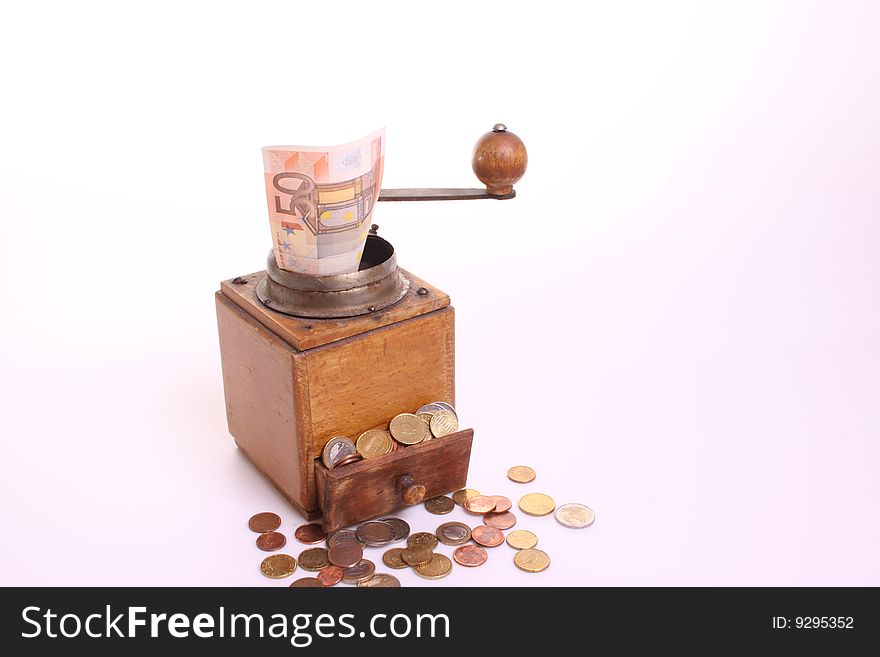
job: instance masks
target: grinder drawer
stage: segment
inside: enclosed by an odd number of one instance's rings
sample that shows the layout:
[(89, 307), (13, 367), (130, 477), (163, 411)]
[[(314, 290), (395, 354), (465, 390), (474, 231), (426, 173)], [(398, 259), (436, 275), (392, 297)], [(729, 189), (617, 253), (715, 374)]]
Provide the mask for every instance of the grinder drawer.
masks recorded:
[(322, 524), (325, 531), (331, 531), (383, 515), (388, 515), (403, 506), (416, 504), (436, 496), (465, 487), (474, 430), (466, 429), (449, 435), (404, 448), (374, 459), (366, 459), (331, 470), (327, 469), (320, 460), (316, 460), (315, 471), (317, 502), (322, 512)]

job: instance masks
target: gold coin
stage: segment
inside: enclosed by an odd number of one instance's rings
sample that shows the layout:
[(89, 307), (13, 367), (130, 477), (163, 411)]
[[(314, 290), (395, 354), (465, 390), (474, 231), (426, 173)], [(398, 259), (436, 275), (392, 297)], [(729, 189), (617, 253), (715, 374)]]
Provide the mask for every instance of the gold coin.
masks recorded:
[(354, 565), (343, 569), (342, 581), (349, 584), (355, 584), (370, 579), (375, 574), (375, 566), (373, 562), (367, 559), (362, 559)]
[(400, 588), (400, 581), (392, 575), (383, 573), (376, 574), (368, 580), (359, 582), (357, 586), (360, 587), (365, 587)]
[(416, 545), (416, 546), (405, 548), (401, 554), (402, 559), (410, 566), (417, 566), (429, 562), (434, 554), (431, 548), (426, 545)]
[(460, 506), (464, 506), (467, 500), (471, 498), (481, 496), (478, 490), (468, 488), (464, 488), (455, 492), (452, 496), (454, 503)]
[(519, 550), (532, 548), (536, 546), (538, 542), (537, 536), (532, 532), (525, 530), (516, 530), (507, 534), (506, 541), (510, 547)]
[(454, 412), (446, 410), (442, 410), (434, 413), (430, 421), (430, 432), (436, 439), (453, 433), (458, 430), (458, 420)]
[(526, 572), (534, 573), (544, 571), (550, 564), (550, 558), (546, 553), (540, 550), (531, 548), (518, 551), (514, 557), (514, 562), (517, 567)]
[(415, 415), (410, 413), (402, 413), (392, 419), (389, 426), (390, 432), (394, 439), (403, 444), (408, 445), (413, 445), (422, 442), (427, 436), (429, 432), (428, 424), (423, 420)]
[(414, 567), (415, 572), (421, 577), (429, 579), (438, 579), (446, 576), (452, 571), (452, 563), (450, 559), (443, 554), (435, 553), (431, 559), (425, 563), (419, 564)]
[[(430, 421), (433, 416), (433, 412), (417, 412), (415, 415), (424, 421), (428, 424), (430, 424)], [(431, 437), (430, 432), (426, 439), (428, 441)]]
[(299, 564), (304, 570), (316, 572), (321, 570), (330, 564), (328, 556), (328, 550), (325, 548), (311, 548), (303, 551), (299, 556)]
[(470, 527), (461, 522), (451, 521), (440, 525), (436, 531), (436, 535), (440, 542), (446, 545), (457, 546), (464, 544), (471, 539), (472, 531)]
[(588, 507), (584, 505), (575, 503), (567, 503), (562, 505), (556, 510), (555, 517), (557, 521), (565, 527), (574, 528), (584, 528), (592, 524), (595, 519), (595, 513)]
[(519, 502), (519, 507), (524, 513), (534, 516), (544, 516), (550, 514), (555, 508), (555, 501), (550, 497), (541, 493), (530, 493), (522, 497)]
[(295, 558), (286, 554), (274, 554), (265, 558), (261, 563), (260, 569), (262, 574), (268, 578), (277, 579), (283, 578), (289, 576), (296, 570), (297, 562)]
[(535, 470), (527, 466), (513, 466), (508, 471), (507, 475), (510, 480), (519, 483), (528, 483), (532, 481), (536, 478), (536, 474)]
[(443, 515), (451, 512), (454, 508), (454, 502), (449, 496), (439, 496), (425, 501), (424, 504), (425, 508), (431, 513), (437, 515)]
[(371, 429), (361, 434), (356, 442), (357, 451), (365, 458), (375, 458), (389, 453), (392, 448), (393, 440), (389, 432), (378, 429)]
[(426, 546), (433, 550), (438, 544), (438, 538), (434, 534), (427, 532), (419, 532), (409, 536), (407, 540), (407, 546), (412, 547), (422, 545)]
[(383, 555), (383, 563), (388, 567), (394, 569), (401, 569), (405, 568), (409, 565), (405, 562), (404, 562), (401, 555), (405, 548), (393, 548), (386, 551)]

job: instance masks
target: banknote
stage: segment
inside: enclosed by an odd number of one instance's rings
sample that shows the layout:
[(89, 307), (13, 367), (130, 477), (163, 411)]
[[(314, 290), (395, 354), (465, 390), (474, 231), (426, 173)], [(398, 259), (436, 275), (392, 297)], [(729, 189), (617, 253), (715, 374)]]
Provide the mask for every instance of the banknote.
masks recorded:
[(381, 129), (357, 141), (334, 147), (287, 146), (267, 146), (262, 149), (270, 225), (277, 264), (281, 269), (313, 275), (329, 275), (357, 271), (371, 222), (372, 213), (380, 192), (384, 161), (385, 132)]

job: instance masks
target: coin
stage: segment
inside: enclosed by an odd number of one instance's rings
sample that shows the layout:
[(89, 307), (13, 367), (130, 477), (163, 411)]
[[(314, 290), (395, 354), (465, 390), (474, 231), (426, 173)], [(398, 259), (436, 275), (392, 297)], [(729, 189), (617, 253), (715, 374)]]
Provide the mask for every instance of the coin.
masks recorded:
[(281, 523), (281, 519), (277, 514), (269, 512), (262, 512), (254, 515), (249, 519), (248, 526), (250, 530), (259, 533), (277, 530)]
[(322, 459), (323, 463), (328, 469), (332, 469), (339, 461), (348, 456), (356, 453), (356, 448), (353, 442), (349, 438), (341, 436), (337, 436), (329, 440), (325, 445), (322, 452)]
[(285, 554), (275, 554), (267, 557), (262, 561), (260, 566), (261, 572), (264, 576), (275, 579), (279, 579), (289, 576), (296, 570), (297, 562), (292, 556)]
[(367, 546), (382, 546), (386, 545), (394, 540), (395, 533), (394, 529), (389, 523), (382, 521), (370, 521), (360, 525), (356, 531), (358, 539)]
[(281, 533), (273, 531), (269, 531), (259, 535), (256, 540), (256, 545), (260, 550), (272, 552), (285, 546), (286, 542), (286, 537)]
[(500, 513), (494, 512), (488, 513), (483, 516), (483, 520), (486, 525), (499, 529), (504, 530), (511, 528), (516, 524), (516, 519), (515, 515), (508, 511), (505, 511)]
[(477, 545), (468, 544), (458, 547), (453, 553), (453, 557), (456, 562), (464, 566), (473, 567), (481, 565), (487, 561), (488, 557), (488, 553), (484, 548)]
[(506, 497), (502, 496), (494, 495), (496, 496), (491, 496), (496, 502), (495, 506), (492, 512), (501, 513), (507, 511), (511, 508), (512, 504), (511, 500)]
[(446, 556), (436, 552), (431, 559), (425, 563), (418, 564), (414, 568), (415, 572), (420, 576), (429, 579), (438, 579), (446, 576), (452, 571), (452, 561)]
[(392, 548), (383, 553), (383, 563), (390, 568), (395, 569), (399, 569), (406, 568), (408, 564), (403, 561), (402, 554), (405, 548)]
[(457, 412), (454, 407), (450, 404), (446, 402), (442, 401), (437, 401), (432, 403), (438, 406), (442, 409), (447, 410), (457, 416)]
[(317, 576), (317, 580), (324, 586), (332, 586), (340, 582), (343, 578), (343, 570), (341, 567), (331, 564), (320, 570)]
[(430, 432), (436, 439), (453, 433), (458, 430), (458, 421), (456, 415), (452, 411), (446, 410), (442, 410), (435, 413), (432, 417), (430, 423)]
[(378, 429), (371, 429), (361, 434), (356, 442), (356, 449), (365, 458), (369, 459), (385, 455), (391, 451), (393, 442), (392, 436), (388, 432)]
[(358, 543), (360, 542), (358, 538), (355, 530), (349, 529), (340, 529), (328, 535), (327, 542), (328, 549), (342, 542), (353, 542)]
[(325, 548), (309, 548), (300, 553), (299, 558), (299, 564), (304, 570), (318, 572), (330, 564), (328, 557), (328, 550)]
[(433, 550), (438, 545), (438, 538), (433, 534), (426, 532), (419, 532), (409, 536), (407, 540), (407, 545), (411, 547), (420, 545), (424, 545)]
[(434, 402), (421, 406), (416, 412), (417, 415), (423, 413), (425, 413), (433, 415), (433, 413), (443, 410), (447, 410), (437, 402)]
[(493, 511), (497, 502), (493, 496), (487, 496), (481, 495), (467, 499), (464, 504), (464, 508), (471, 513), (481, 515)]
[(373, 562), (367, 559), (362, 559), (352, 566), (345, 568), (343, 574), (342, 581), (349, 584), (355, 584), (370, 579), (375, 574), (375, 566)]
[(530, 548), (518, 551), (514, 556), (514, 562), (517, 567), (524, 571), (534, 573), (545, 570), (550, 564), (550, 558), (546, 553), (540, 550)]
[[(430, 421), (433, 415), (433, 412), (417, 412), (415, 415), (424, 421), (428, 424), (430, 424)], [(433, 436), (429, 433), (424, 440), (429, 440)]]
[(405, 548), (401, 554), (401, 557), (404, 562), (411, 566), (415, 566), (429, 562), (434, 554), (431, 548), (423, 544)]
[(575, 503), (567, 503), (558, 507), (555, 514), (556, 520), (565, 527), (574, 528), (584, 528), (592, 524), (595, 519), (595, 513), (588, 507), (584, 505)]
[(533, 533), (526, 530), (516, 530), (508, 533), (506, 540), (509, 546), (518, 550), (532, 548), (538, 543), (538, 537)]
[(325, 541), (328, 535), (323, 530), (320, 524), (314, 523), (309, 523), (297, 527), (294, 533), (294, 537), (300, 542), (306, 544), (316, 544)]
[(436, 535), (440, 542), (446, 545), (456, 546), (464, 544), (471, 539), (471, 529), (463, 523), (454, 521), (445, 523), (439, 526), (436, 531)]
[(450, 513), (454, 508), (455, 505), (451, 497), (446, 496), (437, 496), (439, 497), (432, 498), (424, 502), (425, 508), (431, 513), (437, 515), (442, 515)]
[(363, 556), (363, 547), (360, 543), (346, 542), (341, 542), (329, 550), (328, 558), (330, 562), (344, 568), (352, 566), (358, 562)]
[(550, 497), (541, 493), (530, 493), (522, 497), (519, 502), (519, 507), (525, 514), (536, 516), (544, 516), (549, 514), (555, 509), (555, 501)]
[(353, 463), (363, 460), (364, 457), (359, 453), (355, 453), (340, 459), (335, 465), (334, 468), (346, 466)]
[(298, 579), (291, 583), (290, 588), (307, 587), (322, 587), (324, 586), (317, 578), (313, 577), (304, 577)]
[(466, 501), (471, 498), (476, 497), (482, 495), (476, 490), (468, 488), (464, 488), (457, 491), (453, 493), (452, 498), (455, 503), (460, 506), (464, 506)]
[(358, 582), (357, 587), (371, 587), (398, 588), (401, 586), (398, 578), (386, 573), (378, 573), (369, 579), (364, 581)]
[(504, 540), (504, 534), (497, 528), (485, 525), (481, 525), (472, 529), (472, 539), (479, 544), (488, 547), (494, 547), (500, 545)]
[(528, 483), (532, 481), (536, 478), (536, 474), (535, 470), (528, 466), (513, 466), (508, 471), (507, 475), (510, 480), (519, 483)]
[(391, 420), (389, 427), (391, 433), (394, 439), (405, 445), (411, 445), (419, 443), (425, 439), (429, 431), (428, 425), (425, 421), (410, 413), (404, 413), (398, 415)]
[(410, 533), (410, 526), (402, 519), (394, 517), (388, 517), (384, 518), (380, 518), (380, 520), (389, 524), (392, 528), (394, 532), (394, 537), (391, 542), (397, 542), (406, 539)]

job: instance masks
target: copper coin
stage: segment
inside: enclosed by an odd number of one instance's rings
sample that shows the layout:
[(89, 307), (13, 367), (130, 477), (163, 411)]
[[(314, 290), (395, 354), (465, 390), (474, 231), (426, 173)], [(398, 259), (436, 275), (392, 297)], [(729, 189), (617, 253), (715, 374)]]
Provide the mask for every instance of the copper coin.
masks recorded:
[(397, 542), (406, 539), (410, 534), (410, 525), (401, 519), (394, 517), (387, 517), (385, 518), (381, 518), (380, 520), (389, 524), (394, 531), (394, 537), (391, 542)]
[(500, 545), (504, 540), (504, 534), (497, 528), (485, 525), (481, 525), (472, 529), (472, 539), (477, 543), (486, 547), (494, 547)]
[(427, 563), (431, 560), (434, 554), (431, 548), (426, 545), (417, 545), (404, 549), (400, 556), (409, 566), (416, 566)]
[(269, 512), (262, 512), (254, 515), (249, 519), (248, 526), (250, 530), (259, 533), (263, 533), (276, 530), (281, 524), (281, 519), (277, 514)]
[(425, 508), (431, 513), (437, 515), (443, 515), (449, 513), (453, 510), (455, 505), (451, 497), (444, 496), (437, 496), (439, 497), (432, 498), (424, 502)]
[(528, 483), (532, 481), (536, 478), (536, 474), (535, 470), (528, 466), (513, 466), (508, 471), (507, 475), (510, 480), (519, 483)]
[(383, 563), (390, 568), (395, 569), (401, 569), (405, 568), (409, 565), (403, 560), (402, 555), (404, 548), (392, 548), (383, 553)]
[(328, 557), (328, 550), (325, 548), (309, 548), (300, 553), (299, 558), (299, 565), (305, 570), (317, 572), (331, 564)]
[(340, 567), (332, 564), (325, 567), (318, 572), (317, 579), (323, 586), (333, 586), (342, 580), (343, 576), (343, 569)]
[(287, 577), (295, 571), (297, 567), (297, 561), (292, 556), (285, 554), (275, 554), (265, 558), (261, 563), (260, 569), (263, 575), (270, 578), (277, 579)]
[(327, 535), (323, 530), (320, 524), (314, 523), (309, 523), (297, 527), (294, 533), (294, 537), (300, 542), (304, 544), (316, 544), (324, 541), (327, 539)]
[(473, 567), (479, 566), (486, 562), (488, 558), (488, 553), (484, 548), (477, 545), (469, 544), (458, 547), (453, 553), (453, 557), (456, 562), (464, 566)]
[(425, 545), (432, 550), (438, 545), (438, 538), (433, 534), (426, 532), (419, 532), (409, 536), (407, 540), (407, 545), (410, 547), (421, 545)]
[(389, 523), (382, 521), (372, 521), (361, 524), (356, 530), (357, 536), (360, 541), (369, 546), (383, 546), (388, 544), (394, 540), (395, 533), (394, 529)]
[(256, 546), (261, 550), (270, 552), (280, 549), (286, 545), (286, 537), (281, 533), (273, 531), (269, 531), (259, 535), (256, 540)]
[(358, 562), (363, 556), (363, 548), (360, 543), (342, 542), (330, 549), (328, 557), (330, 562), (344, 568), (352, 566)]
[(453, 521), (445, 523), (439, 526), (436, 531), (436, 535), (440, 542), (446, 545), (455, 546), (462, 545), (471, 539), (471, 531), (470, 527), (460, 522)]
[(483, 517), (484, 523), (489, 526), (504, 530), (511, 528), (516, 524), (516, 518), (514, 514), (508, 511), (498, 513), (494, 512), (485, 514)]
[(359, 543), (355, 530), (349, 529), (341, 529), (329, 534), (327, 540), (327, 546), (331, 548), (342, 542), (352, 542)]
[(492, 496), (496, 503), (494, 508), (491, 512), (498, 513), (502, 513), (509, 510), (511, 508), (512, 504), (511, 500), (507, 497), (494, 495), (496, 496)]
[(452, 561), (444, 555), (436, 552), (429, 561), (414, 566), (414, 571), (420, 576), (429, 579), (438, 579), (446, 576), (452, 571)]
[(364, 457), (359, 453), (355, 453), (347, 456), (339, 460), (339, 462), (335, 464), (334, 468), (336, 467), (340, 467), (354, 463), (363, 460)]
[(362, 581), (365, 581), (371, 578), (375, 572), (375, 566), (373, 562), (367, 559), (360, 559), (357, 563), (350, 567), (345, 568), (343, 574), (343, 582), (350, 584), (357, 584)]
[(369, 579), (358, 583), (358, 587), (393, 588), (398, 588), (401, 586), (399, 580), (392, 575), (384, 573), (378, 573)]
[(460, 506), (464, 506), (467, 499), (468, 499), (482, 495), (477, 490), (468, 488), (464, 488), (457, 491), (453, 493), (452, 498), (455, 504)]
[(464, 504), (464, 508), (468, 511), (474, 514), (483, 514), (494, 510), (497, 502), (493, 496), (481, 495), (467, 499)]
[(295, 580), (290, 586), (290, 588), (309, 587), (322, 587), (324, 586), (317, 578), (313, 577), (305, 577)]

